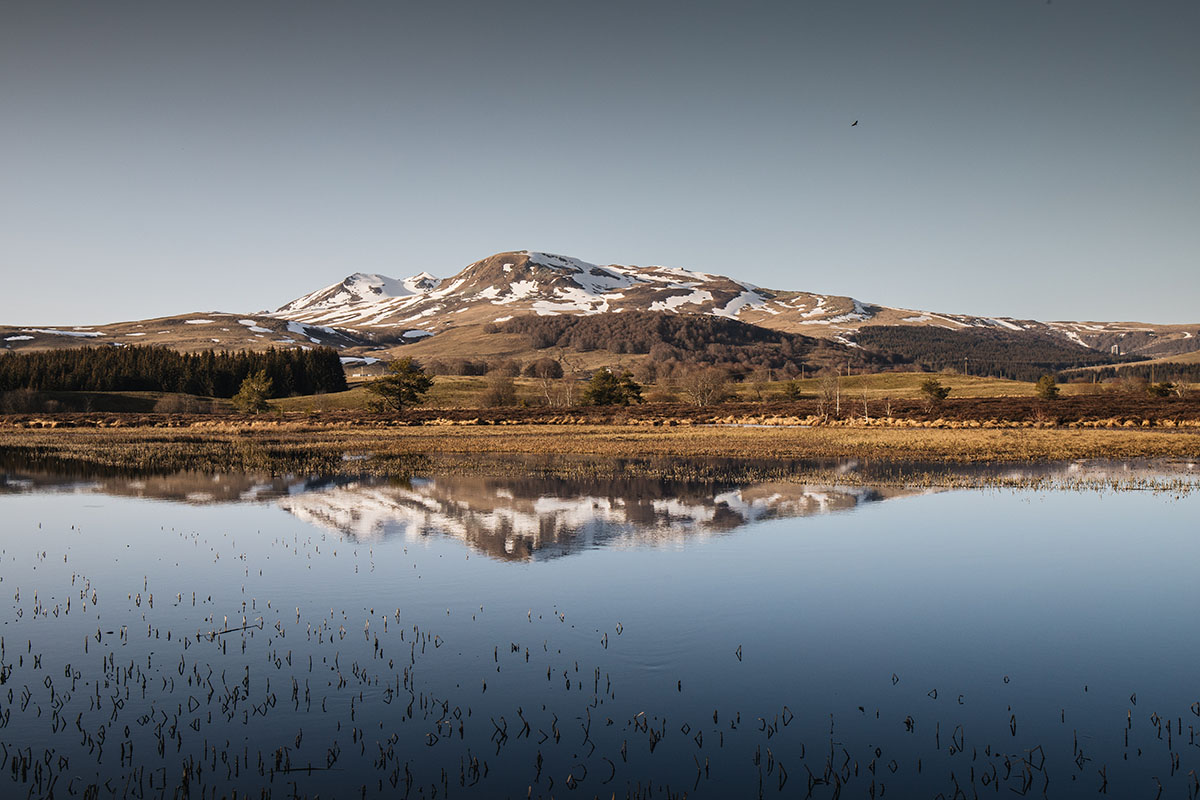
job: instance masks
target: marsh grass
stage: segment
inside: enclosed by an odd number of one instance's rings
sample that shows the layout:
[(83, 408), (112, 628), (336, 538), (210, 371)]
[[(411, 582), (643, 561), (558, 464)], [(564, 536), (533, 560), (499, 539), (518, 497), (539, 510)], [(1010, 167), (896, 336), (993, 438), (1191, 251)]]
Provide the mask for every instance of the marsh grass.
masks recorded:
[[(1200, 458), (1200, 435), (1190, 431), (1059, 429), (947, 429), (659, 427), (609, 425), (407, 426), (329, 426), (291, 422), (234, 423), (223, 421), (183, 428), (0, 428), (0, 463), (47, 469), (101, 468), (153, 474), (182, 471), (335, 474), (409, 475), (436, 471), (463, 474), (523, 474), (572, 476), (639, 475), (696, 480), (805, 480), (824, 483), (942, 486), (980, 485), (1027, 488), (1030, 479), (998, 472), (962, 477), (955, 465), (1031, 464), (1076, 460), (1174, 459), (1185, 472)], [(840, 468), (846, 459), (879, 466), (866, 477)], [(1181, 487), (1166, 481), (1145, 488), (1173, 492)]]

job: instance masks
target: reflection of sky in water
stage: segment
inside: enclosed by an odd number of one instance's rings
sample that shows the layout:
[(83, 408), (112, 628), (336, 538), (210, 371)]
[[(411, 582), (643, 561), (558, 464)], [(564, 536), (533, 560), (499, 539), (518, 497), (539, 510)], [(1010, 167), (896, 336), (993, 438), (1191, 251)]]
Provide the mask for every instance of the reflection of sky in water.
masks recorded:
[[(808, 768), (820, 777), (830, 750), (860, 766), (841, 796), (867, 796), (870, 778), (887, 782), (890, 796), (952, 794), (951, 772), (960, 782), (1042, 745), (1052, 797), (1094, 796), (1105, 766), (1112, 796), (1142, 796), (1158, 777), (1172, 796), (1187, 796), (1187, 772), (1200, 766), (1189, 740), (1200, 640), (1192, 634), (1200, 587), (1192, 575), (1200, 550), (1194, 527), (1200, 500), (1141, 492), (971, 490), (920, 495), (896, 502), (866, 502), (852, 491), (843, 502), (853, 513), (792, 514), (823, 506), (800, 488), (580, 482), (550, 490), (537, 479), (491, 480), (437, 477), (398, 486), (279, 482), (256, 492), (255, 503), (150, 503), (132, 493), (193, 497), (202, 484), (190, 477), (170, 485), (149, 480), (110, 496), (98, 491), (38, 493), (28, 487), (0, 497), (0, 620), (17, 697), (29, 686), (29, 711), (15, 707), (0, 742), (70, 754), (72, 774), (96, 770), (73, 720), (93, 734), (112, 715), (112, 702), (89, 706), (102, 657), (148, 672), (146, 700), (133, 694), (110, 729), (101, 774), (122, 775), (118, 745), (128, 724), (138, 760), (175, 775), (194, 744), (230, 741), (229, 751), (287, 748), (300, 763), (320, 763), (337, 743), (343, 772), (306, 775), (301, 786), (330, 795), (369, 778), (372, 796), (392, 792), (386, 771), (405, 761), (427, 788), (472, 755), (488, 759), (490, 777), (475, 790), (479, 796), (554, 792), (581, 763), (589, 769), (580, 796), (618, 792), (650, 779), (688, 788), (690, 796), (730, 796), (756, 790), (767, 749), (792, 777), (782, 793), (772, 771), (771, 794), (805, 793)], [(362, 541), (300, 519), (288, 504), (325, 498), (339, 514), (362, 489), (378, 493), (385, 521), (395, 504), (453, 520), (547, 515), (589, 543), (686, 541), (687, 547), (575, 547), (573, 557), (509, 564), (446, 536), (382, 536)], [(249, 704), (264, 703), (268, 680), (279, 701), (267, 714), (225, 719), (186, 678), (211, 670), (218, 693), (249, 675)], [(85, 675), (64, 712), (73, 734), (51, 733), (48, 676), (56, 681), (68, 662)], [(152, 726), (136, 723), (150, 706), (180, 720), (184, 748), (158, 756)], [(427, 746), (444, 701), (464, 711), (465, 735)], [(243, 616), (263, 618), (263, 630), (215, 644), (194, 637)], [(1172, 774), (1165, 736), (1149, 722), (1153, 713), (1183, 722), (1171, 745), (1182, 761)], [(414, 716), (385, 699), (384, 686), (417, 686)], [(654, 751), (633, 719), (642, 712), (668, 732)], [(374, 762), (392, 734), (401, 758), (378, 775)], [(292, 677), (313, 693), (313, 709), (290, 702)], [(511, 737), (498, 751), (491, 721), (504, 717)], [(787, 717), (793, 720), (768, 736), (757, 721)], [(967, 750), (953, 754), (947, 744), (961, 724)], [(210, 493), (242, 497), (246, 488), (228, 481)], [(531, 721), (532, 737), (517, 739), (518, 709)], [(81, 586), (96, 589), (98, 604), (80, 607)], [(698, 785), (693, 755), (712, 768)], [(237, 788), (260, 787), (253, 769)], [(533, 766), (539, 753), (546, 759), (539, 784)], [(1129, 711), (1133, 720), (1130, 748), (1123, 744)], [(581, 743), (588, 718), (594, 751)], [(361, 750), (350, 728), (366, 732)], [(188, 713), (189, 693), (202, 705)], [(54, 615), (70, 598), (72, 612)]]

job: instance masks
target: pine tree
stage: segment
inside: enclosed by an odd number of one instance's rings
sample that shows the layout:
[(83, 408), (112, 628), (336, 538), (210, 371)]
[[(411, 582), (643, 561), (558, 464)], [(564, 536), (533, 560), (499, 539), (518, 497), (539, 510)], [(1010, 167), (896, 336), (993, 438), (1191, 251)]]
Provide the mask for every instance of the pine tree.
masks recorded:
[(379, 378), (368, 382), (365, 387), (374, 397), (370, 403), (371, 410), (401, 412), (407, 407), (418, 404), (423, 396), (433, 385), (433, 381), (411, 356), (389, 362), (386, 374)]
[(605, 368), (595, 371), (584, 392), (584, 402), (596, 405), (625, 405), (642, 402), (642, 387), (634, 379), (632, 373), (626, 372), (619, 376)]
[(260, 370), (243, 381), (238, 391), (232, 399), (233, 404), (236, 409), (243, 412), (256, 414), (269, 408), (268, 398), (272, 390), (272, 382), (265, 370)]

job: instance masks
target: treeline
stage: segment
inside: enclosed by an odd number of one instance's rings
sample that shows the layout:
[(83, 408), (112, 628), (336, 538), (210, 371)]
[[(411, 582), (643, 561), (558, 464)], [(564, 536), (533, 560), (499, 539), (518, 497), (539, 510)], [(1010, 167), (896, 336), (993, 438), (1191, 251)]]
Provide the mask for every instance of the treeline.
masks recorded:
[(260, 352), (238, 351), (184, 353), (157, 346), (128, 346), (124, 347), (92, 347), (0, 355), (0, 391), (27, 389), (38, 391), (158, 391), (226, 398), (235, 395), (246, 376), (265, 370), (272, 383), (271, 397), (341, 391), (347, 388), (344, 372), (337, 351), (327, 347), (308, 349), (272, 349)]
[(1082, 372), (1066, 372), (1063, 377), (1067, 379), (1087, 378), (1102, 382), (1116, 380), (1133, 380), (1148, 383), (1160, 383), (1165, 382), (1189, 384), (1200, 383), (1200, 363), (1163, 363), (1108, 367)]
[(800, 374), (802, 367), (851, 362), (856, 367), (886, 363), (886, 359), (838, 344), (710, 315), (682, 315), (654, 312), (625, 312), (590, 316), (522, 316), (485, 327), (487, 332), (525, 335), (536, 350), (557, 347), (578, 351), (605, 351), (617, 354), (649, 354), (651, 364), (668, 373), (686, 367), (713, 365), (727, 366), (742, 374), (763, 369), (779, 370), (786, 375)]
[(1026, 381), (1036, 381), (1040, 375), (1086, 366), (1146, 360), (1140, 356), (1118, 356), (1097, 352), (1062, 340), (1050, 334), (977, 328), (952, 330), (937, 327), (899, 326), (864, 326), (853, 337), (860, 346), (886, 355), (894, 360), (913, 364), (932, 371), (952, 369), (975, 375), (984, 375)]

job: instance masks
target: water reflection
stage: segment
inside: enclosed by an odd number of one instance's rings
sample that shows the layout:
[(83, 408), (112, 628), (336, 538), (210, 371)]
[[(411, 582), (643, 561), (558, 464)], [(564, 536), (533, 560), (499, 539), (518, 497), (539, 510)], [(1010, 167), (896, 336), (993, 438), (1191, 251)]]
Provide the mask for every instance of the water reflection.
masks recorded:
[[(878, 503), (907, 493), (867, 479), (886, 467), (848, 464), (842, 482), (671, 480), (628, 475), (606, 479), (536, 477), (517, 468), (509, 478), (446, 475), (390, 481), (348, 476), (316, 479), (266, 475), (56, 476), (18, 467), (0, 479), (0, 692), (0, 784), (22, 795), (144, 796), (143, 777), (153, 796), (560, 796), (695, 797), (937, 797), (1018, 793), (1057, 796), (1195, 797), (1195, 674), (1200, 645), (1191, 635), (1200, 589), (1193, 576), (1200, 540), (1191, 533), (1200, 498), (1146, 492), (946, 491), (918, 502)], [(976, 470), (1006, 480), (1053, 476), (1072, 486), (1090, 467), (1071, 465)], [(595, 550), (571, 559), (546, 557), (612, 545), (637, 548), (617, 556)], [(1141, 466), (1105, 464), (1096, 471), (1135, 479)], [(738, 531), (759, 519), (794, 519)], [(506, 562), (548, 559), (529, 570)], [(709, 538), (702, 546), (657, 546)]]
[(392, 481), (344, 476), (321, 478), (189, 473), (142, 477), (69, 477), (45, 473), (8, 473), (0, 477), (0, 492), (75, 492), (196, 504), (249, 502), (274, 504), (305, 522), (355, 541), (373, 541), (390, 537), (419, 538), (432, 535), (452, 536), (480, 553), (503, 560), (529, 560), (551, 558), (603, 546), (625, 547), (682, 543), (686, 538), (726, 532), (756, 521), (847, 511), (868, 503), (914, 492), (910, 490), (781, 482), (734, 484), (638, 478), (600, 480), (576, 478), (443, 476)]
[(603, 487), (591, 481), (572, 480), (441, 477), (434, 479), (414, 479), (406, 486), (349, 485), (289, 496), (278, 501), (279, 506), (305, 521), (361, 541), (397, 535), (413, 538), (434, 534), (456, 537), (477, 551), (500, 559), (523, 560), (550, 558), (601, 546), (625, 547), (679, 543), (688, 538), (729, 531), (755, 521), (852, 510), (862, 504), (910, 492), (859, 487), (823, 487), (781, 482), (737, 486), (689, 485), (643, 478), (608, 482)]
[[(101, 471), (70, 474), (21, 470), (0, 473), (0, 492), (69, 492), (152, 499), (191, 504), (234, 503), (271, 503), (310, 524), (360, 543), (396, 537), (414, 540), (429, 536), (449, 536), (490, 557), (512, 561), (541, 560), (595, 548), (677, 545), (690, 539), (724, 533), (757, 521), (852, 511), (868, 503), (933, 491), (959, 480), (1019, 482), (1029, 480), (1090, 481), (1194, 474), (1195, 464), (1140, 460), (1127, 462), (1083, 461), (1043, 464), (970, 466), (948, 472), (941, 466), (942, 483), (919, 480), (936, 467), (922, 464), (864, 463), (850, 460), (817, 464), (824, 473), (855, 478), (844, 484), (784, 480), (751, 482), (667, 479), (650, 477), (565, 478), (523, 473), (516, 464), (510, 477), (443, 475), (395, 479), (351, 475), (312, 477), (233, 473), (216, 475), (192, 472), (133, 476)], [(907, 476), (920, 488), (898, 488), (896, 478)]]

